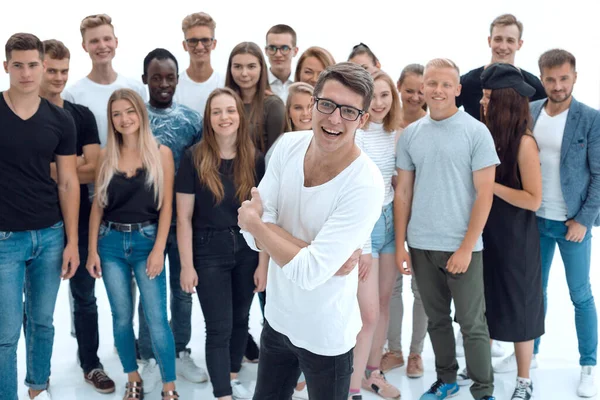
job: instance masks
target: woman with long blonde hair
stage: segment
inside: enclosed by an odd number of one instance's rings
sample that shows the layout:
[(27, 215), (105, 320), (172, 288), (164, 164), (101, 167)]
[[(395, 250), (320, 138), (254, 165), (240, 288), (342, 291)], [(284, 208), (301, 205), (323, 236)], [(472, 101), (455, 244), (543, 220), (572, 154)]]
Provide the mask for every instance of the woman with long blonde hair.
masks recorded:
[(240, 399), (252, 399), (252, 393), (237, 380), (248, 337), (248, 317), (254, 293), (264, 291), (267, 277), (267, 259), (264, 253), (259, 254), (248, 247), (238, 227), (238, 209), (243, 201), (250, 199), (251, 188), (257, 186), (265, 171), (264, 157), (256, 149), (250, 136), (241, 98), (231, 89), (224, 88), (213, 91), (209, 96), (205, 107), (203, 136), (200, 142), (186, 152), (181, 162), (176, 181), (177, 211), (177, 236), (182, 268), (180, 280), (183, 290), (189, 293), (197, 292), (206, 323), (206, 360), (215, 398), (223, 400)]
[(96, 181), (96, 194), (93, 202), (90, 220), (88, 270), (94, 278), (103, 278), (112, 312), (115, 343), (124, 371), (128, 376), (124, 400), (138, 400), (154, 389), (151, 384), (144, 386), (138, 370), (132, 319), (135, 307), (131, 292), (132, 274), (140, 290), (140, 298), (150, 330), (150, 335), (161, 372), (163, 384), (162, 399), (166, 400), (179, 399), (174, 383), (176, 379), (174, 339), (167, 319), (166, 276), (163, 269), (164, 259), (164, 250), (171, 222), (174, 174), (173, 155), (167, 146), (159, 146), (151, 132), (146, 108), (142, 99), (137, 93), (129, 89), (119, 89), (112, 94), (108, 102), (108, 118), (107, 147), (101, 151)]
[(295, 74), (295, 82), (304, 82), (309, 84), (314, 87), (321, 72), (325, 70), (328, 67), (335, 64), (335, 61), (331, 53), (325, 49), (317, 46), (307, 48), (298, 59)]

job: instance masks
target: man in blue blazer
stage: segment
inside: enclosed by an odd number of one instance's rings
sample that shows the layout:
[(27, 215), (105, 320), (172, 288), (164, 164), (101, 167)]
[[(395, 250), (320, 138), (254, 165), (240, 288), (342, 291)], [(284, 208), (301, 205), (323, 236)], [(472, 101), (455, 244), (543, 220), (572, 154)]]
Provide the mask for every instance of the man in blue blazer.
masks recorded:
[[(539, 59), (541, 79), (548, 98), (531, 103), (531, 112), (534, 123), (533, 133), (539, 145), (543, 187), (542, 204), (537, 213), (541, 243), (542, 277), (545, 303), (547, 307), (546, 293), (550, 269), (557, 244), (565, 267), (567, 283), (575, 310), (575, 320), (582, 370), (577, 395), (581, 397), (591, 397), (596, 395), (597, 389), (594, 383), (594, 368), (596, 364), (598, 341), (598, 319), (590, 282), (591, 236), (592, 227), (600, 224), (600, 113), (573, 98), (572, 92), (577, 76), (574, 56), (567, 51), (555, 49), (545, 52)], [(534, 353), (538, 352), (540, 342), (537, 338)]]

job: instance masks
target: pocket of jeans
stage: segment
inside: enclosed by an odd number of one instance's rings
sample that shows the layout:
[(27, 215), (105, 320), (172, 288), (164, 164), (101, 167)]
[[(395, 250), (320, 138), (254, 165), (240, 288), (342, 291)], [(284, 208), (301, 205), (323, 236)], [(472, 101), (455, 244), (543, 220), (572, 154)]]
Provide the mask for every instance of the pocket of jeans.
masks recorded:
[(110, 229), (108, 226), (103, 223), (99, 226), (98, 239), (100, 239), (104, 237), (109, 233)]
[(154, 241), (156, 240), (158, 224), (153, 224), (144, 227), (140, 229), (140, 234), (144, 237), (150, 240)]
[(12, 235), (12, 232), (10, 231), (0, 231), (0, 241), (8, 240)]
[(64, 222), (61, 220), (55, 224), (51, 226), (51, 229), (62, 229), (64, 226)]
[(213, 235), (213, 231), (205, 231), (201, 232), (193, 233), (193, 242), (194, 246), (198, 247), (202, 247), (207, 246), (210, 242)]

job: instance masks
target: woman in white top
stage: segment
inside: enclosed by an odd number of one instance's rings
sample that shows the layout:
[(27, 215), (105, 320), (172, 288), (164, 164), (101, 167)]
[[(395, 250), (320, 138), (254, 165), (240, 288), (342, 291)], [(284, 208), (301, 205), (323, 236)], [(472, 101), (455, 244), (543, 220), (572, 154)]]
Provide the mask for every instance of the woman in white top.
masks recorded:
[[(397, 131), (397, 137), (410, 124), (427, 115), (427, 107), (422, 89), (424, 68), (421, 64), (410, 64), (403, 69), (397, 83), (398, 90), (402, 104), (402, 119), (400, 123), (400, 127)], [(389, 306), (384, 309), (389, 312), (389, 318), (381, 318), (389, 321), (387, 330), (388, 350), (381, 359), (380, 370), (387, 372), (395, 368), (402, 367), (405, 363), (401, 346), (402, 326), (404, 307), (402, 296), (403, 274), (398, 273)], [(410, 350), (406, 372), (409, 378), (418, 378), (423, 376), (423, 366), (421, 355), (427, 330), (427, 319), (414, 276), (412, 276), (411, 287), (414, 298), (413, 306), (412, 331)], [(382, 338), (381, 346), (385, 339)]]
[[(380, 314), (381, 305), (389, 307), (389, 301), (397, 272), (395, 264), (395, 242), (392, 200), (393, 196), (392, 177), (395, 170), (395, 158), (396, 130), (399, 126), (401, 109), (399, 97), (392, 79), (382, 71), (378, 71), (373, 74), (375, 86), (374, 96), (369, 109), (369, 120), (362, 129), (357, 130), (355, 140), (357, 145), (370, 157), (380, 170), (384, 180), (385, 194), (381, 215), (371, 234), (371, 242), (366, 244), (359, 263), (359, 276), (358, 297), (363, 326), (358, 336), (354, 352), (354, 371), (351, 381), (349, 399), (356, 400), (361, 399), (360, 388), (374, 392), (385, 398), (400, 398), (400, 391), (388, 382), (379, 368), (382, 352), (382, 336), (384, 341), (387, 328), (387, 321), (383, 321), (380, 330), (380, 315), (387, 315), (385, 311)], [(383, 294), (387, 295), (387, 301), (379, 302)], [(374, 344), (378, 350), (378, 354), (374, 354)], [(379, 329), (379, 339), (374, 340)]]

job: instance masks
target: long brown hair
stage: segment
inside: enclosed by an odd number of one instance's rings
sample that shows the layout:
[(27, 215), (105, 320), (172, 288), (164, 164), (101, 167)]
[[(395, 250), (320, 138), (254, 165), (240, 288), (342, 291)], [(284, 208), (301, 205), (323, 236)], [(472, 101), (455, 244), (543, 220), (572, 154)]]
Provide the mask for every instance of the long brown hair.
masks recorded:
[(529, 108), (529, 99), (521, 95), (513, 88), (492, 89), (485, 117), (481, 106), (481, 113), (483, 121), (491, 132), (501, 164), (496, 169), (496, 181), (517, 189), (520, 185), (520, 177), (518, 171), (518, 152), (523, 135), (530, 134), (531, 120)]
[(236, 189), (236, 196), (240, 203), (250, 198), (251, 188), (256, 185), (256, 177), (255, 164), (256, 150), (249, 134), (249, 130), (244, 112), (244, 106), (240, 96), (228, 87), (215, 89), (209, 96), (206, 103), (204, 114), (202, 140), (194, 147), (193, 158), (199, 179), (212, 193), (215, 199), (215, 204), (219, 204), (224, 199), (224, 190), (219, 170), (221, 162), (220, 150), (211, 121), (211, 103), (214, 98), (221, 95), (231, 96), (235, 101), (239, 117), (239, 125), (236, 138), (236, 153), (233, 168), (234, 185)]
[[(256, 57), (260, 65), (261, 70), (259, 79), (257, 83), (256, 92), (250, 106), (250, 112), (248, 116), (249, 125), (253, 127), (252, 131), (255, 137), (254, 142), (260, 150), (264, 153), (266, 149), (263, 132), (264, 108), (265, 98), (268, 96), (267, 91), (271, 90), (268, 80), (268, 75), (266, 63), (261, 50), (258, 45), (252, 42), (243, 42), (234, 47), (229, 57), (226, 75), (225, 86), (231, 89), (241, 97), (242, 95), (240, 87), (235, 81), (231, 72), (233, 57), (240, 54), (250, 54)], [(244, 106), (240, 112), (244, 113)]]

